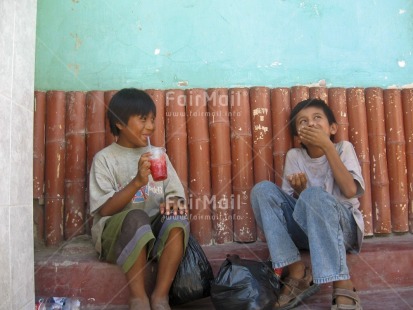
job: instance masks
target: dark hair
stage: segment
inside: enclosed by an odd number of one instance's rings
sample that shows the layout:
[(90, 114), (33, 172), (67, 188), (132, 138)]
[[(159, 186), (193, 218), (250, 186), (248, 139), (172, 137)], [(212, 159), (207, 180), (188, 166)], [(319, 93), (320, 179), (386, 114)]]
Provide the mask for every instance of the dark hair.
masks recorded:
[(116, 125), (116, 124), (120, 123), (124, 125), (128, 123), (130, 117), (138, 115), (141, 116), (146, 116), (152, 112), (156, 117), (156, 107), (153, 101), (149, 95), (145, 91), (134, 88), (125, 88), (120, 90), (114, 95), (110, 101), (108, 108), (107, 114), (111, 131), (115, 136), (119, 136), (119, 130)]
[[(327, 118), (330, 125), (337, 123), (334, 115), (332, 111), (328, 105), (323, 100), (319, 99), (308, 99), (300, 102), (292, 109), (290, 116), (290, 126), (291, 132), (293, 136), (298, 136), (298, 134), (296, 124), (296, 117), (299, 112), (304, 109), (310, 107), (314, 107), (322, 109)], [(330, 139), (332, 140), (334, 139), (334, 135), (330, 135)]]

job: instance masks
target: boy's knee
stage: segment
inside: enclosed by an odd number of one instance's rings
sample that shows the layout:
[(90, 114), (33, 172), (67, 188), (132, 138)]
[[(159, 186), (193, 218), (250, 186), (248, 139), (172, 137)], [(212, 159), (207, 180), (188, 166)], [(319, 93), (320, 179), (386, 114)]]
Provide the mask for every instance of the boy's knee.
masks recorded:
[(174, 235), (184, 234), (184, 228), (180, 227), (175, 227), (171, 229), (169, 233), (169, 236)]
[(308, 214), (314, 212), (319, 215), (323, 215), (326, 213), (323, 211), (325, 208), (329, 209), (327, 202), (328, 201), (325, 190), (321, 187), (309, 187), (302, 192), (299, 199), (301, 203), (297, 203), (295, 208), (298, 213), (302, 211)]
[(308, 202), (316, 200), (322, 200), (323, 194), (325, 192), (322, 187), (308, 187), (310, 188), (306, 188), (300, 195), (300, 198), (304, 200), (304, 201), (308, 201)]
[(171, 228), (168, 234), (167, 240), (166, 243), (168, 244), (172, 244), (176, 245), (179, 244), (184, 243), (185, 234), (184, 232), (184, 228), (180, 227), (173, 227), (175, 228)]
[(138, 228), (143, 226), (144, 225), (150, 225), (150, 219), (148, 215), (142, 210), (132, 210), (128, 212), (128, 213), (125, 217), (122, 226), (122, 231), (130, 234), (130, 233), (134, 234)]
[(275, 186), (276, 189), (278, 187), (273, 183), (269, 181), (262, 181), (254, 185), (254, 186), (251, 191), (251, 197), (258, 197), (264, 194), (268, 193), (269, 189), (273, 190)]

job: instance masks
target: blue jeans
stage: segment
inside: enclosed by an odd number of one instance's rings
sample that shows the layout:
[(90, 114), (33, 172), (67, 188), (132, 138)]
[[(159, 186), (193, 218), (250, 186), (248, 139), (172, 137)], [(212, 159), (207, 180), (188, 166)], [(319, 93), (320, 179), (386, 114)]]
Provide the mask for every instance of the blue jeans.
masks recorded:
[(320, 284), (340, 280), (346, 280), (350, 278), (349, 272), (346, 261), (346, 251), (357, 244), (357, 226), (349, 207), (337, 201), (335, 197), (325, 191), (320, 187), (310, 187), (303, 191), (297, 200), (290, 196), (272, 182), (264, 181), (254, 186), (251, 193), (251, 202), (257, 223), (264, 231), (272, 262), (274, 268), (284, 267), (300, 260), (300, 249), (305, 249), (310, 251), (311, 262), (314, 282)]

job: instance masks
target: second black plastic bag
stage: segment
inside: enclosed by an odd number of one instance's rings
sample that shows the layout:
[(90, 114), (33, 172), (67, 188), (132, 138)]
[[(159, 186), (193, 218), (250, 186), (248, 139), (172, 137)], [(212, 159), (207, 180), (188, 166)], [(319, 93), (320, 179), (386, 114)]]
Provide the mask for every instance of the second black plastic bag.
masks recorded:
[(211, 288), (211, 298), (216, 310), (261, 310), (272, 309), (278, 299), (280, 288), (280, 283), (278, 279), (275, 275), (270, 262), (264, 262), (242, 259), (237, 255), (229, 255), (221, 266), (217, 276), (213, 282)]

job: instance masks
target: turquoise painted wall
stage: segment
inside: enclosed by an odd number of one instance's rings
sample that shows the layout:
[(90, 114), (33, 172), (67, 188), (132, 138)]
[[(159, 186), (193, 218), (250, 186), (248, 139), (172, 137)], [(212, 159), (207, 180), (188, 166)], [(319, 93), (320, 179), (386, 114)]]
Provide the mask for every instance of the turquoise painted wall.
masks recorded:
[(262, 0), (258, 1), (212, 0), (207, 1), (191, 0), (148, 0), (138, 1), (116, 0), (38, 0), (35, 89), (40, 90), (58, 89), (65, 90), (103, 90), (130, 87), (167, 89), (174, 88), (253, 86), (265, 86), (274, 87), (312, 84), (324, 79), (329, 87), (336, 86), (346, 87), (357, 86), (401, 87), (413, 83), (413, 1), (409, 0)]

